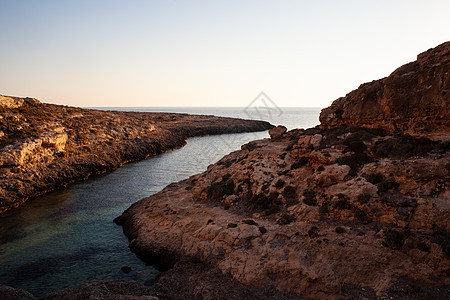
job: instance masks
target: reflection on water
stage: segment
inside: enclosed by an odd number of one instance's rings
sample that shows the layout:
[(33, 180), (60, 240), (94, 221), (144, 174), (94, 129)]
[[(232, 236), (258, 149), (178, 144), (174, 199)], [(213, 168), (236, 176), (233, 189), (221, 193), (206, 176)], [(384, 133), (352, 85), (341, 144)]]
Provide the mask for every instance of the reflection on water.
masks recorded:
[[(139, 162), (127, 164), (111, 173), (74, 184), (63, 190), (55, 191), (30, 201), (24, 206), (0, 216), (0, 283), (24, 289), (41, 298), (56, 290), (66, 287), (74, 287), (95, 279), (124, 281), (135, 280), (151, 285), (157, 273), (155, 269), (139, 260), (127, 247), (128, 241), (122, 232), (122, 228), (111, 222), (134, 202), (157, 192), (170, 183), (187, 178), (191, 175), (204, 171), (208, 165), (215, 162), (227, 153), (239, 149), (241, 145), (251, 140), (268, 137), (266, 132), (191, 138), (185, 147)], [(317, 110), (306, 115), (302, 122), (301, 116), (297, 116), (300, 127), (310, 127), (317, 123)], [(120, 268), (126, 265), (133, 269), (129, 274), (123, 273)]]

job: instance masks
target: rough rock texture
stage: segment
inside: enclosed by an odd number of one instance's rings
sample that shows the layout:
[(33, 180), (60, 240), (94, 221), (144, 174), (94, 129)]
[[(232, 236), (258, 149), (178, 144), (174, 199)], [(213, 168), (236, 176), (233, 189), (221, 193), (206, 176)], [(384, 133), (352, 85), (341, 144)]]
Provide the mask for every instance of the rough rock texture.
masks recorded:
[[(418, 60), (395, 71), (390, 77), (368, 84), (338, 100), (321, 114), (322, 126), (306, 130), (293, 130), (270, 139), (251, 142), (212, 165), (203, 173), (170, 185), (159, 193), (134, 204), (116, 220), (130, 240), (130, 248), (142, 258), (163, 268), (171, 268), (178, 261), (192, 261), (201, 262), (231, 276), (242, 283), (254, 286), (274, 285), (280, 291), (292, 292), (300, 296), (324, 299), (450, 299), (450, 143), (448, 93), (448, 51), (450, 43), (446, 43), (419, 55)], [(410, 135), (400, 130), (432, 136), (434, 140)]]
[[(214, 266), (246, 284), (261, 286), (274, 284), (278, 289), (313, 298), (333, 298), (346, 293), (342, 288), (350, 285), (374, 290), (380, 295), (386, 294), (399, 279), (406, 278), (409, 285), (450, 285), (450, 194), (448, 189), (450, 160), (448, 144), (402, 135), (391, 136), (384, 132), (363, 128), (354, 128), (344, 130), (295, 130), (285, 134), (284, 138), (257, 141), (244, 145), (242, 150), (229, 154), (202, 174), (193, 176), (188, 180), (173, 184), (154, 196), (142, 200), (135, 204), (118, 219), (130, 241), (130, 248), (146, 261), (169, 267), (179, 260), (194, 259)], [(405, 145), (404, 151), (398, 150), (398, 145)], [(317, 144), (305, 144), (306, 139)]]
[(417, 60), (400, 67), (387, 77), (382, 79), (363, 84), (356, 90), (334, 101), (331, 106), (322, 110), (320, 117), (321, 127), (328, 128), (345, 125), (375, 127), (387, 129), (392, 132), (399, 131), (414, 133), (440, 135), (441, 131), (447, 131), (450, 126), (450, 41), (417, 55)]
[(274, 127), (266, 122), (209, 116), (163, 113), (150, 113), (122, 112), (91, 110), (57, 105), (44, 104), (32, 98), (0, 97), (0, 213), (24, 203), (29, 198), (66, 185), (72, 182), (114, 169), (127, 162), (142, 159), (175, 148), (183, 146), (187, 137), (216, 134), (266, 130)]
[(3, 108), (16, 108), (22, 106), (24, 101), (23, 99), (15, 97), (11, 97), (0, 95), (0, 107)]
[(16, 289), (8, 286), (2, 285), (0, 283), (0, 298), (3, 300), (37, 300), (34, 296), (29, 293), (25, 291), (20, 289)]
[(274, 128), (269, 130), (269, 134), (271, 138), (280, 138), (285, 132), (286, 134), (287, 128), (284, 126), (280, 125)]

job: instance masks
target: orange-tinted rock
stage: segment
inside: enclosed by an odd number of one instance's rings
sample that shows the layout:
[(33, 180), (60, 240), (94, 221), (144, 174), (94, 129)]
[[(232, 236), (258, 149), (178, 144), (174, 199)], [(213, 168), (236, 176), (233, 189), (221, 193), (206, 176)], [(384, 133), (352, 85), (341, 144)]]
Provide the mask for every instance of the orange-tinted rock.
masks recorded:
[[(450, 148), (445, 141), (450, 139), (449, 91), (450, 41), (419, 55), (418, 60), (394, 71), (389, 77), (363, 85), (323, 110), (320, 117), (321, 127), (287, 132), (278, 127), (273, 130), (270, 139), (251, 142), (212, 165), (203, 173), (169, 186), (159, 193), (135, 203), (119, 218), (130, 241), (130, 248), (143, 258), (164, 263), (169, 266), (180, 260), (200, 261), (232, 276), (241, 283), (257, 286), (273, 285), (280, 290), (318, 299), (374, 299), (378, 296), (383, 299), (449, 298), (450, 242)], [(404, 132), (441, 138), (437, 141), (421, 137), (414, 137)], [(169, 207), (178, 214), (164, 214)], [(411, 286), (419, 287), (412, 292)]]
[(287, 128), (284, 126), (280, 125), (274, 128), (269, 130), (269, 133), (270, 137), (274, 139), (279, 138), (287, 131)]
[(89, 176), (106, 172), (117, 168), (125, 162), (138, 160), (184, 145), (187, 138), (193, 136), (266, 130), (274, 127), (266, 122), (209, 116), (163, 113), (149, 113), (106, 111), (93, 110), (41, 103), (35, 99), (0, 96), (0, 213), (24, 203), (27, 199), (67, 185), (75, 181), (84, 179)]
[[(257, 286), (274, 285), (277, 289), (312, 298), (333, 299), (345, 295), (344, 286), (348, 285), (389, 295), (389, 290), (401, 278), (406, 278), (416, 285), (448, 285), (447, 271), (450, 266), (450, 250), (447, 243), (450, 230), (450, 212), (448, 187), (444, 186), (450, 177), (448, 168), (438, 168), (450, 164), (447, 144), (422, 140), (382, 134), (376, 135), (369, 129), (353, 129), (338, 131), (313, 130), (288, 132), (280, 138), (251, 142), (258, 147), (243, 146), (243, 150), (231, 153), (203, 173), (169, 186), (159, 193), (136, 203), (119, 218), (130, 241), (130, 248), (143, 258), (162, 263), (169, 267), (179, 260), (201, 261), (231, 275), (242, 283)], [(334, 152), (335, 159), (317, 161), (318, 147), (323, 155)], [(357, 137), (363, 137), (365, 147), (357, 147), (350, 142)], [(415, 150), (399, 151), (398, 144), (406, 146), (421, 145)], [(320, 140), (320, 144), (310, 145), (313, 138)], [(232, 191), (225, 192), (224, 186), (233, 186)], [(167, 209), (178, 213), (166, 214)], [(223, 161), (233, 161), (230, 166)], [(357, 154), (349, 149), (362, 151)], [(297, 154), (301, 147), (302, 155)]]
[(344, 125), (353, 126), (379, 127), (391, 131), (401, 131), (411, 133), (439, 135), (439, 132), (448, 132), (450, 125), (450, 41), (417, 55), (417, 60), (400, 67), (387, 77), (382, 79), (363, 84), (357, 89), (334, 101), (330, 107), (323, 109), (320, 115), (321, 128), (339, 127)]

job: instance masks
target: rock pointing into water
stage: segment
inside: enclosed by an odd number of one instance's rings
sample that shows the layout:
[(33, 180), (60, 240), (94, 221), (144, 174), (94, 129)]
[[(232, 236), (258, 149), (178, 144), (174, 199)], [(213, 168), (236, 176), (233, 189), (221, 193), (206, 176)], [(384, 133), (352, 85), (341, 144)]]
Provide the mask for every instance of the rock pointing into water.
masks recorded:
[(103, 111), (40, 103), (37, 99), (0, 96), (0, 213), (24, 203), (27, 199), (67, 185), (72, 182), (112, 170), (127, 162), (141, 159), (183, 146), (187, 138), (195, 136), (268, 130), (274, 126), (266, 122), (209, 116), (165, 113), (150, 113)]
[[(304, 297), (324, 299), (450, 299), (450, 293), (450, 160), (448, 110), (449, 42), (419, 55), (417, 61), (400, 68), (389, 77), (366, 85), (338, 100), (321, 113), (321, 127), (285, 132), (281, 127), (273, 138), (251, 142), (212, 165), (203, 173), (170, 185), (157, 194), (133, 204), (116, 222), (121, 224), (130, 241), (130, 247), (140, 258), (169, 270), (181, 261), (201, 263), (246, 285), (259, 287), (268, 286)], [(407, 134), (398, 130), (433, 136), (434, 140)], [(226, 282), (216, 282), (212, 289), (222, 289)]]

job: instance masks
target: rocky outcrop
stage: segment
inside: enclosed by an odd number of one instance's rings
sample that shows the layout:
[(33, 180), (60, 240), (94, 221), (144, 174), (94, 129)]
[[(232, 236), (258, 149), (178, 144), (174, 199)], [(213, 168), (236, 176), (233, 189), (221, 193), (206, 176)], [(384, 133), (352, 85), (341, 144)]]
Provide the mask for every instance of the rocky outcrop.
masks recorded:
[[(170, 185), (161, 192), (136, 203), (115, 221), (124, 225), (124, 231), (130, 240), (130, 248), (145, 260), (169, 268), (178, 260), (192, 260), (201, 261), (231, 275), (242, 283), (258, 286), (273, 285), (282, 290), (313, 298), (329, 299), (344, 295), (349, 286), (381, 295), (390, 293), (402, 278), (407, 278), (402, 288), (412, 285), (449, 285), (450, 255), (450, 202), (447, 184), (450, 180), (448, 167), (450, 161), (448, 144), (404, 135), (393, 135), (365, 128), (354, 128), (343, 130), (295, 130), (285, 134), (283, 138), (257, 141), (244, 145), (242, 150), (230, 154), (201, 174), (193, 176), (188, 180)], [(403, 144), (403, 151), (397, 148)]]
[(22, 106), (24, 102), (24, 100), (20, 98), (14, 97), (9, 97), (1, 95), (0, 96), (0, 108), (17, 108)]
[(1, 299), (4, 300), (37, 300), (34, 296), (29, 293), (25, 291), (20, 289), (16, 289), (8, 286), (2, 285), (0, 285), (0, 291)]
[(280, 138), (285, 132), (286, 134), (287, 128), (284, 126), (280, 125), (274, 128), (269, 130), (269, 134), (271, 138)]
[[(364, 85), (335, 102), (321, 113), (321, 127), (285, 132), (281, 126), (272, 131), (272, 138), (251, 142), (212, 165), (203, 173), (170, 185), (159, 193), (135, 203), (115, 221), (121, 224), (130, 241), (130, 248), (143, 259), (164, 269), (171, 268), (180, 261), (195, 261), (229, 274), (241, 283), (253, 286), (274, 285), (278, 290), (294, 293), (300, 296), (323, 299), (416, 299), (425, 298), (450, 299), (450, 167), (448, 89), (448, 42), (420, 55), (417, 61), (400, 68), (387, 78)], [(400, 130), (420, 135), (429, 134), (433, 139), (410, 135)]]
[(0, 213), (22, 204), (28, 199), (85, 178), (112, 170), (127, 162), (141, 159), (183, 146), (187, 138), (194, 136), (267, 130), (273, 127), (267, 122), (184, 114), (121, 112), (92, 110), (41, 103), (33, 98), (1, 97), (0, 112)]
[(441, 131), (446, 132), (450, 126), (450, 41), (417, 55), (417, 60), (400, 67), (387, 77), (382, 79), (363, 84), (356, 90), (334, 101), (330, 107), (323, 109), (320, 115), (321, 128), (327, 128), (343, 126), (363, 126), (377, 128), (383, 128), (392, 132), (404, 132), (442, 136)]

